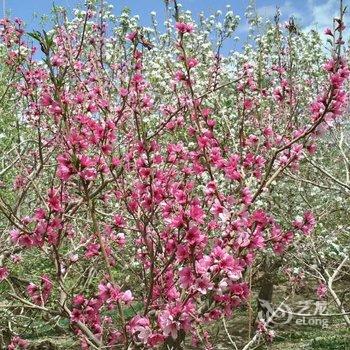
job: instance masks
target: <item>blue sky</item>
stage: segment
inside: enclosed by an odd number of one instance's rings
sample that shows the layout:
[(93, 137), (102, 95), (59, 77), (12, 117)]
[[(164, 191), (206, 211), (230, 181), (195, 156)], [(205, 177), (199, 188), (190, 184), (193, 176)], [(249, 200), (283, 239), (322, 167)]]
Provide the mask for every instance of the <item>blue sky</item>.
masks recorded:
[[(338, 6), (338, 0), (256, 0), (256, 8), (261, 15), (268, 17), (272, 17), (278, 5), (282, 11), (283, 18), (287, 18), (292, 15), (296, 18), (300, 24), (306, 28), (314, 28), (321, 31), (327, 26), (331, 25), (331, 17), (337, 14)], [(4, 5), (5, 9), (11, 13), (11, 17), (19, 17), (25, 20), (28, 30), (31, 30), (38, 25), (38, 17), (33, 16), (35, 13), (39, 15), (49, 13), (52, 2), (51, 0), (0, 0), (0, 4)], [(142, 24), (148, 25), (151, 11), (156, 11), (161, 21), (163, 19), (164, 9), (164, 4), (163, 0), (110, 0), (109, 3), (113, 4), (115, 13), (119, 13), (122, 8), (126, 6), (132, 10), (132, 13), (140, 15)], [(248, 5), (248, 0), (179, 0), (182, 4), (184, 9), (192, 10), (193, 14), (197, 14), (202, 11), (208, 14), (220, 9), (224, 10), (226, 5), (230, 4), (234, 12), (243, 18), (245, 9)], [(72, 8), (84, 2), (80, 0), (55, 0), (56, 4)], [(244, 24), (242, 24), (240, 31), (244, 31)], [(345, 0), (346, 4), (350, 0)]]

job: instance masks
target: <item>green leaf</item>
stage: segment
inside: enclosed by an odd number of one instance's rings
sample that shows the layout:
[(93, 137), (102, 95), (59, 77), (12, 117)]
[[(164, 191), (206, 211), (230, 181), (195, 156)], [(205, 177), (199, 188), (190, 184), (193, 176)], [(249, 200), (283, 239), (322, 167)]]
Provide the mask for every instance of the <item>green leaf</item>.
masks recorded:
[(40, 32), (38, 31), (34, 31), (32, 32), (28, 32), (27, 34), (34, 39), (40, 42), (41, 42), (42, 37)]

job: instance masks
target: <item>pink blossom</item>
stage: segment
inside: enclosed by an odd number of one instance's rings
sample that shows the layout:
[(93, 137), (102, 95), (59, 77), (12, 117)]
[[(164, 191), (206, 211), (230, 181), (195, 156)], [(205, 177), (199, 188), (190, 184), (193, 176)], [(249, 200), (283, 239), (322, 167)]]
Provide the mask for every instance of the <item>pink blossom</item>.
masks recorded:
[(302, 231), (305, 235), (309, 235), (312, 232), (316, 225), (316, 221), (314, 216), (312, 212), (310, 211), (306, 211), (304, 214), (303, 218), (298, 218), (293, 222), (293, 226), (298, 229)]
[(85, 180), (87, 181), (91, 181), (95, 180), (97, 176), (97, 172), (95, 168), (94, 168), (88, 167), (90, 168), (86, 168), (79, 173), (80, 177)]
[(137, 35), (137, 31), (133, 31), (135, 32), (131, 32), (127, 34), (126, 35), (126, 39), (130, 41), (134, 41), (136, 39)]
[(73, 299), (73, 304), (74, 302), (75, 306), (79, 306), (83, 304), (85, 301), (85, 299), (83, 295), (76, 295)]
[(147, 317), (143, 317), (139, 315), (135, 315), (129, 322), (127, 327), (131, 333), (132, 334), (140, 341), (144, 344), (147, 344), (148, 340), (152, 333), (151, 329), (150, 328), (150, 323), (148, 318)]
[(178, 32), (183, 34), (186, 33), (192, 33), (194, 28), (193, 24), (191, 23), (180, 22), (176, 22), (175, 26)]
[(249, 110), (253, 108), (253, 104), (252, 100), (248, 99), (245, 99), (244, 104), (244, 108), (245, 110)]
[(70, 178), (72, 174), (72, 172), (70, 168), (63, 164), (61, 164), (58, 166), (57, 173), (57, 177), (61, 179), (63, 181), (68, 181)]
[(189, 68), (193, 68), (197, 66), (198, 64), (198, 60), (195, 58), (190, 58), (187, 60), (187, 64)]
[(89, 243), (86, 247), (85, 257), (89, 259), (99, 254), (100, 245), (97, 243)]
[(11, 343), (8, 345), (7, 350), (25, 349), (27, 349), (29, 345), (29, 343), (28, 341), (23, 339), (18, 336), (14, 336), (11, 340)]
[(58, 55), (53, 55), (51, 59), (51, 62), (54, 67), (59, 67), (63, 65), (64, 63), (64, 59)]
[(62, 211), (62, 198), (58, 190), (51, 188), (48, 192), (48, 204), (51, 210), (58, 212)]
[(204, 236), (201, 232), (198, 227), (194, 226), (192, 226), (188, 231), (186, 237), (186, 238), (190, 244), (199, 244), (204, 241)]
[(180, 286), (183, 288), (188, 288), (192, 285), (194, 280), (191, 268), (187, 267), (183, 267), (185, 268), (182, 268), (179, 274), (180, 278)]
[(134, 297), (132, 296), (132, 292), (129, 290), (126, 291), (122, 294), (121, 299), (124, 303), (128, 305), (129, 304), (133, 301)]
[(7, 278), (9, 274), (9, 272), (7, 268), (3, 266), (1, 267), (0, 268), (0, 282)]
[(129, 92), (128, 89), (122, 87), (121, 89), (120, 87), (119, 93), (121, 97), (124, 97), (128, 96)]
[(50, 276), (44, 275), (41, 277), (42, 291), (42, 298), (44, 303), (47, 301), (51, 293), (53, 286), (53, 284), (49, 277)]
[(326, 296), (327, 292), (327, 286), (323, 283), (319, 283), (318, 288), (317, 286), (316, 292), (318, 299), (322, 299)]
[(326, 28), (324, 31), (325, 36), (326, 35), (333, 36), (333, 34), (330, 28)]
[(202, 275), (202, 276), (196, 279), (195, 282), (195, 286), (196, 290), (205, 295), (208, 291), (212, 289), (214, 285), (210, 280), (210, 279), (209, 275)]
[(159, 314), (158, 319), (158, 320), (160, 327), (162, 330), (165, 337), (171, 336), (173, 339), (177, 339), (179, 328), (180, 330), (180, 322), (175, 320), (173, 315), (167, 310), (164, 311)]
[(116, 241), (119, 246), (122, 247), (124, 246), (126, 242), (125, 235), (123, 232), (119, 232), (116, 236)]
[(43, 93), (40, 99), (40, 102), (42, 106), (47, 107), (52, 105), (53, 104), (53, 100), (50, 94), (46, 93)]

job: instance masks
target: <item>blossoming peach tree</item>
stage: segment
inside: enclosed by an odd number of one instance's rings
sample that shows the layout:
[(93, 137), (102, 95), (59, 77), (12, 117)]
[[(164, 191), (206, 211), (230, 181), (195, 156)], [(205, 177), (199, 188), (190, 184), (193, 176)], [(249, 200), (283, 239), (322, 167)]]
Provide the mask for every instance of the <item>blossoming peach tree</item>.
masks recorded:
[[(277, 22), (256, 47), (246, 47), (246, 54), (222, 55), (224, 41), (231, 38), (238, 24), (238, 19), (229, 8), (224, 16), (201, 17), (197, 24), (175, 1), (169, 9), (164, 31), (160, 31), (154, 17), (152, 29), (140, 27), (137, 19), (126, 12), (115, 18), (106, 4), (89, 1), (85, 11), (76, 11), (72, 20), (63, 8), (55, 8), (55, 23), (51, 30), (25, 33), (21, 20), (1, 19), (1, 42), (7, 53), (6, 65), (16, 71), (16, 105), (18, 121), (25, 130), (18, 142), (29, 142), (25, 152), (18, 153), (13, 184), (8, 181), (0, 188), (0, 209), (3, 222), (0, 264), (1, 307), (5, 310), (1, 321), (9, 332), (8, 349), (25, 348), (28, 344), (23, 335), (23, 323), (33, 322), (71, 333), (73, 338), (79, 339), (82, 349), (142, 349), (157, 348), (182, 349), (186, 341), (196, 348), (213, 349), (209, 330), (202, 325), (220, 322), (221, 318), (233, 317), (237, 308), (246, 305), (251, 293), (248, 275), (256, 259), (268, 251), (281, 255), (297, 235), (309, 235), (317, 224), (311, 211), (299, 213), (300, 218), (289, 222), (273, 215), (269, 192), (276, 182), (286, 181), (285, 172), (297, 173), (306, 153), (312, 156), (318, 139), (342, 114), (348, 98), (343, 87), (350, 73), (342, 55), (343, 33), (343, 12), (326, 33), (330, 39), (330, 57), (318, 68), (311, 60), (301, 71), (297, 65), (306, 58), (296, 52), (298, 41), (307, 44), (309, 37)], [(274, 53), (264, 41), (270, 37), (280, 41)]]
[[(348, 326), (350, 325), (347, 308), (348, 301), (347, 294), (349, 254), (349, 223), (348, 219), (349, 205), (349, 145), (347, 141), (347, 136), (349, 132), (349, 124), (346, 117), (333, 124), (331, 132), (325, 134), (317, 145), (317, 149), (312, 157), (307, 155), (301, 170), (303, 176), (297, 176), (287, 170), (286, 174), (290, 177), (293, 194), (288, 193), (288, 197), (295, 206), (303, 208), (312, 208), (318, 223), (315, 234), (311, 235), (300, 244), (294, 244), (294, 249), (289, 249), (286, 255), (289, 257), (290, 265), (286, 270), (295, 289), (304, 290), (311, 287), (316, 293), (317, 298), (323, 302), (328, 303), (328, 313), (330, 313), (333, 304)], [(288, 210), (282, 205), (281, 210), (288, 217)], [(309, 254), (304, 254), (306, 249)]]

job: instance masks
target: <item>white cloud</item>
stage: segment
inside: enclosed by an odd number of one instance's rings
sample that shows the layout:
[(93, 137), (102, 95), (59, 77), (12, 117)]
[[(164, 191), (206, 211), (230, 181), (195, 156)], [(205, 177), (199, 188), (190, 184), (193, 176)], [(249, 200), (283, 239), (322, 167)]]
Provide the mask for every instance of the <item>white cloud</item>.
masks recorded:
[(339, 14), (339, 0), (328, 0), (322, 3), (317, 0), (308, 0), (307, 4), (311, 15), (312, 19), (311, 25), (315, 25), (323, 28), (332, 26), (332, 18)]
[[(279, 7), (281, 14), (281, 20), (285, 21), (293, 16), (298, 24), (303, 28), (303, 31), (309, 31), (312, 29), (318, 31), (323, 39), (325, 36), (323, 33), (324, 29), (328, 27), (332, 28), (333, 22), (333, 18), (339, 16), (339, 0), (285, 0)], [(276, 6), (274, 5), (259, 6), (256, 10), (259, 15), (266, 19), (272, 19), (276, 13)], [(345, 24), (350, 28), (350, 9), (345, 16)], [(246, 32), (249, 28), (248, 24), (241, 23), (245, 26), (240, 28), (239, 32)], [(347, 36), (347, 32), (345, 32), (345, 36)]]
[[(310, 14), (310, 19), (304, 28), (304, 31), (308, 31), (312, 29), (318, 31), (323, 39), (327, 38), (326, 37), (323, 32), (326, 27), (332, 28), (333, 24), (333, 17), (339, 17), (339, 0), (328, 0), (324, 1), (314, 0), (307, 0), (308, 11)], [(349, 21), (350, 19), (349, 14), (346, 14), (344, 19), (345, 23), (349, 25)], [(347, 34), (345, 31), (345, 37)]]
[(294, 5), (293, 1), (287, 0), (280, 6), (276, 6), (270, 5), (266, 6), (262, 6), (257, 9), (258, 14), (264, 17), (265, 18), (269, 18), (269, 19), (273, 18), (276, 13), (276, 11), (277, 7), (278, 7), (281, 13), (281, 19), (286, 20), (292, 16), (296, 18), (301, 19), (301, 15), (298, 10), (294, 7)]
[[(331, 27), (333, 18), (339, 15), (339, 0), (306, 0), (302, 5), (302, 0), (298, 1), (287, 0), (279, 7), (281, 12), (281, 17), (284, 21), (292, 16), (296, 18), (299, 24), (315, 29), (323, 30), (326, 27)], [(276, 12), (276, 6), (270, 5), (257, 8), (257, 12), (263, 17), (272, 18)]]
[(266, 6), (262, 6), (258, 8), (257, 9), (257, 13), (261, 16), (265, 17), (270, 18), (274, 16), (276, 12), (276, 6), (270, 5)]

